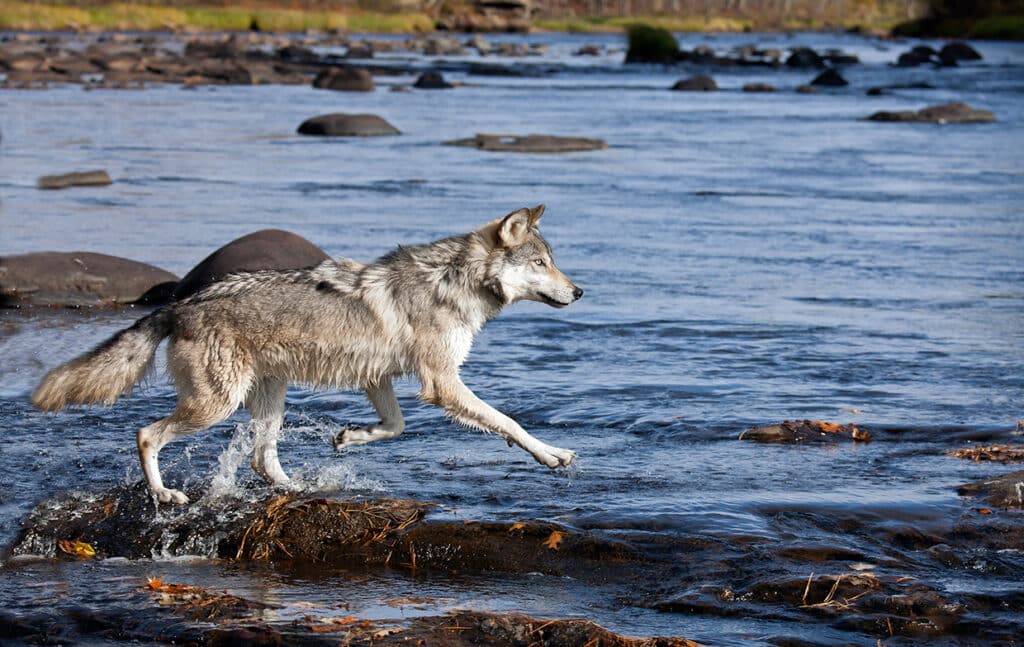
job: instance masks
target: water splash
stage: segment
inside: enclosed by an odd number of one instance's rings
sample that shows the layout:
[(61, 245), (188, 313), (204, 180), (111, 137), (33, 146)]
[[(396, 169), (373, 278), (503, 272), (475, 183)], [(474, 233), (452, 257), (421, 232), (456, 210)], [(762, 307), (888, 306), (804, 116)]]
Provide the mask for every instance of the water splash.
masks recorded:
[(228, 496), (237, 496), (239, 492), (237, 481), (237, 471), (252, 453), (254, 444), (252, 429), (250, 424), (238, 424), (235, 428), (232, 438), (228, 446), (219, 456), (217, 470), (212, 478), (205, 498), (216, 499)]

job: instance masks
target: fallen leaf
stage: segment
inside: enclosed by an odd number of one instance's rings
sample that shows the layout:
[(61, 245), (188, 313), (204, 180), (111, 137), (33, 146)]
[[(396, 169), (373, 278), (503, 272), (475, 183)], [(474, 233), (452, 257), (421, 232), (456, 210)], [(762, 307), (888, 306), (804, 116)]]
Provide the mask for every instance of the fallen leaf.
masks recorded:
[(160, 578), (148, 578), (146, 588), (153, 590), (160, 590), (163, 584), (163, 580)]
[(67, 554), (86, 558), (95, 556), (95, 549), (89, 544), (85, 542), (75, 541), (59, 540), (57, 543), (59, 549), (63, 552)]
[(977, 510), (979, 514), (985, 515), (992, 514), (992, 510), (988, 508), (981, 508)]
[(558, 550), (559, 545), (561, 544), (564, 539), (564, 533), (556, 530), (552, 532), (548, 538), (543, 543), (543, 545), (553, 550)]
[(523, 530), (525, 527), (525, 523), (518, 522), (511, 525), (508, 530), (509, 533), (512, 533), (516, 531)]

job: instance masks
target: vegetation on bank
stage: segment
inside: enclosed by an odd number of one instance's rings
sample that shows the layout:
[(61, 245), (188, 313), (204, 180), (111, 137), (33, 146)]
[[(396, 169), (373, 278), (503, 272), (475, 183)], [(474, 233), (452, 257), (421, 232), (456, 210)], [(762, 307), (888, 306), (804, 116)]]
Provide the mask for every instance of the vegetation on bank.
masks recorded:
[(128, 30), (149, 31), (190, 27), (199, 29), (225, 31), (255, 30), (277, 32), (301, 32), (309, 30), (337, 30), (382, 33), (407, 33), (431, 31), (435, 22), (423, 13), (384, 13), (369, 11), (340, 12), (336, 11), (211, 6), (175, 7), (121, 3), (85, 7), (43, 4), (9, 0), (0, 7), (0, 29), (53, 31), (84, 28), (100, 30)]

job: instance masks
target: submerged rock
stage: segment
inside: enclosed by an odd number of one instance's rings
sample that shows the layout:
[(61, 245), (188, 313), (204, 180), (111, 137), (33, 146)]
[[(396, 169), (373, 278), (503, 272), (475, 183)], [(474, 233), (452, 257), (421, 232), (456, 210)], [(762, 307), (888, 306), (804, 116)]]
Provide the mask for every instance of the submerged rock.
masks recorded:
[(443, 142), (447, 145), (470, 147), (492, 152), (545, 153), (558, 153), (607, 149), (607, 143), (599, 139), (532, 134), (524, 136), (513, 135), (481, 134), (477, 133), (476, 137)]
[(113, 183), (108, 173), (104, 170), (92, 170), (94, 171), (74, 172), (58, 175), (40, 177), (37, 181), (37, 187), (41, 189), (61, 189), (76, 186), (105, 186)]
[(999, 476), (970, 483), (960, 486), (957, 491), (961, 496), (969, 496), (982, 497), (991, 505), (995, 507), (1003, 507), (1024, 508), (1024, 469)]
[(773, 92), (777, 91), (776, 87), (765, 83), (747, 83), (741, 89), (745, 92)]
[(375, 83), (370, 73), (366, 69), (346, 65), (328, 68), (316, 76), (311, 86), (320, 89), (326, 89), (338, 91), (371, 92), (375, 90)]
[(880, 111), (868, 116), (867, 120), (885, 122), (908, 122), (946, 124), (961, 123), (988, 123), (997, 121), (993, 112), (973, 108), (967, 104), (956, 102), (952, 102), (915, 111)]
[(177, 276), (151, 265), (118, 257), (88, 252), (38, 252), (26, 254), (0, 257), (0, 307), (16, 307), (24, 305), (73, 307), (82, 306), (112, 306), (136, 303), (147, 304), (159, 304), (167, 301), (178, 281)]
[(176, 287), (173, 294), (174, 299), (181, 299), (192, 294), (230, 274), (237, 272), (269, 269), (280, 270), (310, 267), (330, 258), (324, 251), (306, 239), (293, 233), (277, 229), (267, 229), (255, 232), (231, 241), (213, 252), (186, 274)]
[(867, 442), (871, 440), (870, 434), (852, 423), (845, 425), (829, 422), (809, 420), (787, 421), (777, 424), (753, 427), (742, 432), (739, 437), (740, 440), (750, 440), (763, 443), (793, 443), (843, 439)]
[(714, 79), (708, 76), (701, 75), (679, 80), (670, 89), (677, 91), (714, 91), (719, 89)]
[(421, 89), (448, 89), (454, 86), (446, 81), (441, 73), (436, 71), (427, 71), (420, 76), (414, 84), (414, 87)]
[(974, 48), (970, 45), (962, 41), (954, 41), (944, 45), (938, 53), (939, 58), (944, 62), (949, 61), (971, 61), (982, 60), (982, 55)]
[(846, 86), (849, 84), (836, 70), (830, 68), (824, 71), (811, 81), (811, 86), (841, 87)]
[(363, 114), (331, 113), (307, 119), (297, 129), (298, 134), (325, 136), (377, 136), (400, 135), (400, 131), (378, 115)]

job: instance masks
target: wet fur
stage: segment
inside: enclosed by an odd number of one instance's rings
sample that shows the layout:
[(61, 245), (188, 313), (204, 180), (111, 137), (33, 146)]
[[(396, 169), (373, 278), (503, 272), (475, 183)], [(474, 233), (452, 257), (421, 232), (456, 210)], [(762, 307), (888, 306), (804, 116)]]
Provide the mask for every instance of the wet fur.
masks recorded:
[(553, 468), (572, 462), (575, 453), (538, 442), (510, 419), (481, 401), (461, 381), (457, 372), (469, 352), (474, 335), (505, 306), (525, 298), (563, 307), (583, 294), (553, 263), (550, 249), (536, 228), (544, 208), (519, 209), (472, 232), (423, 245), (400, 247), (370, 265), (346, 259), (326, 261), (308, 270), (240, 272), (187, 298), (156, 311), (88, 353), (49, 372), (32, 395), (33, 404), (45, 411), (56, 411), (72, 404), (112, 404), (145, 376), (160, 341), (169, 335), (168, 369), (179, 395), (178, 408), (169, 416), (138, 431), (138, 449), (149, 487), (161, 501), (188, 502), (183, 493), (164, 487), (156, 458), (165, 443), (218, 423), (243, 404), (251, 411), (255, 432), (253, 468), (272, 484), (288, 481), (277, 459), (276, 441), (284, 409), (284, 394), (288, 382), (325, 387), (358, 387), (364, 389), (381, 418), (380, 424), (340, 432), (335, 443), (339, 448), (397, 436), (405, 427), (391, 384), (393, 377), (417, 375), (421, 383), (420, 399), (442, 406), (450, 415), (471, 426), (497, 433), (528, 451), (538, 461)]

